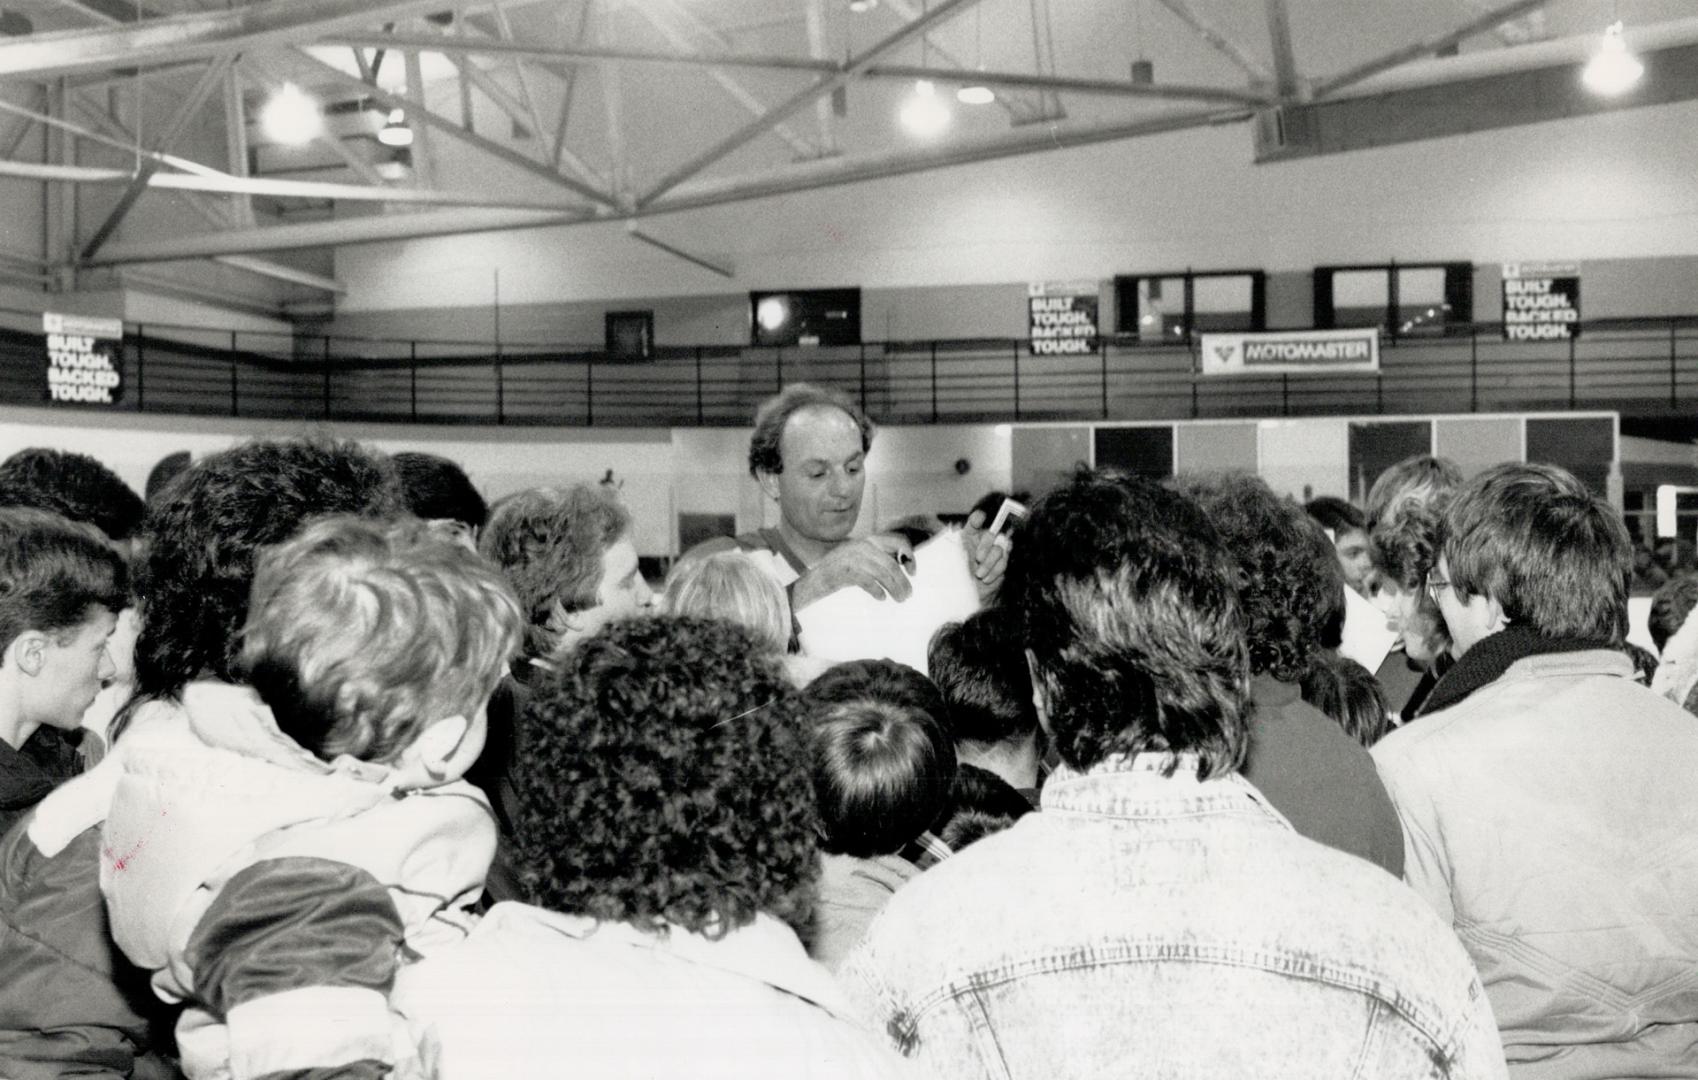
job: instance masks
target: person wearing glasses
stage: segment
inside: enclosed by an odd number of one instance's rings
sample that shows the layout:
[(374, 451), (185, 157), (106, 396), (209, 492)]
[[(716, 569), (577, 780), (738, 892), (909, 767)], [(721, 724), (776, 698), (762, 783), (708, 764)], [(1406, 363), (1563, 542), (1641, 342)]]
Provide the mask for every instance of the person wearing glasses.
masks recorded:
[(1638, 683), (1623, 647), (1632, 547), (1619, 514), (1565, 470), (1546, 465), (1509, 464), (1490, 469), (1461, 488), (1445, 511), (1437, 562), (1426, 581), (1449, 629), (1458, 660), (1436, 685), (1417, 719), (1377, 743), (1372, 752), (1405, 826), (1405, 879), (1456, 931), (1475, 961), (1495, 1014), (1512, 1076), (1526, 1080), (1691, 1076), (1698, 1054), (1698, 724), (1679, 707)]

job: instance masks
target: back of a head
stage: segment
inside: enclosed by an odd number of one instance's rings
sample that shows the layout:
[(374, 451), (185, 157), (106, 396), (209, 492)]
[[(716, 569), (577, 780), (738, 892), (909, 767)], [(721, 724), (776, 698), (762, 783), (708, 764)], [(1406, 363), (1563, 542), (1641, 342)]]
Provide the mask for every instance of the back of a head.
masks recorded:
[(432, 721), (453, 716), (473, 717), (489, 698), (519, 644), (523, 627), (517, 603), (499, 573), (464, 543), (441, 527), (409, 517), (379, 522), (344, 516), (315, 521), (289, 540), (263, 551), (257, 564), (238, 671), (271, 708), (283, 733), (327, 762), (343, 754), (370, 762), (393, 762)]
[(776, 660), (764, 654), (744, 631), (717, 621), (682, 617), (635, 619), (609, 624), (562, 659), (562, 670), (539, 683), (525, 710), (514, 771), (520, 880), (530, 901), (546, 908), (657, 929), (668, 923), (717, 936), (746, 924), (761, 912), (801, 925), (809, 915), (817, 852), (805, 737), (797, 698)]
[(400, 479), (406, 503), (413, 514), (424, 520), (448, 520), (460, 522), (475, 534), (484, 527), (488, 514), (487, 504), (458, 463), (437, 455), (419, 452), (397, 452), (392, 459)]
[(1415, 455), (1398, 462), (1384, 470), (1375, 480), (1369, 491), (1365, 513), (1367, 525), (1371, 530), (1399, 504), (1404, 502), (1429, 503), (1436, 499), (1442, 499), (1462, 485), (1463, 475), (1459, 465), (1447, 458), (1430, 455)]
[(188, 469), (192, 462), (192, 454), (185, 449), (162, 456), (150, 470), (144, 486), (144, 498), (150, 504), (168, 484)]
[(1300, 682), (1302, 699), (1340, 724), (1346, 733), (1364, 746), (1372, 746), (1391, 729), (1389, 709), (1382, 689), (1373, 674), (1356, 661), (1342, 656), (1324, 654), (1316, 657), (1316, 661)]
[(527, 623), (524, 655), (535, 657), (547, 656), (554, 648), (557, 634), (547, 628), (556, 602), (568, 613), (594, 607), (602, 574), (602, 555), (630, 529), (630, 515), (613, 493), (595, 485), (581, 483), (565, 487), (541, 487), (516, 492), (496, 502), (479, 540), (479, 550), (501, 570), (519, 601)]
[(125, 562), (97, 528), (46, 511), (23, 508), (0, 508), (0, 653), (7, 649), (18, 636), (28, 630), (54, 634), (76, 628), (88, 618), (91, 606), (117, 612), (127, 605), (127, 576)]
[(1445, 513), (1443, 550), (1451, 585), (1462, 600), (1480, 594), (1497, 600), (1508, 622), (1550, 637), (1617, 643), (1625, 639), (1627, 624), (1627, 592), (1632, 569), (1632, 545), (1620, 516), (1573, 475), (1552, 465), (1511, 463), (1495, 467), (1474, 478), (1458, 492)]
[(55, 512), (71, 520), (93, 525), (113, 540), (129, 539), (140, 525), (146, 509), (142, 499), (109, 468), (89, 455), (43, 448), (30, 448), (19, 451), (0, 463), (0, 506), (20, 506)]
[(1268, 674), (1283, 682), (1297, 682), (1326, 642), (1328, 630), (1341, 624), (1344, 601), (1342, 572), (1330, 541), (1294, 501), (1278, 497), (1261, 478), (1249, 473), (1227, 472), (1179, 477), (1174, 483), (1178, 490), (1189, 497), (1203, 510), (1221, 541), (1239, 564), (1240, 600), (1253, 674)]
[(1346, 500), (1333, 496), (1321, 496), (1311, 500), (1303, 506), (1304, 511), (1323, 528), (1330, 531), (1336, 537), (1352, 531), (1366, 531), (1366, 518), (1362, 511)]
[(190, 680), (206, 677), (232, 681), (258, 550), (287, 539), (310, 520), (333, 513), (380, 517), (404, 513), (398, 481), (387, 459), (354, 443), (322, 440), (249, 442), (201, 459), (169, 485), (149, 509), (142, 533), (146, 555), (137, 569), (139, 597), (145, 614), (134, 654), (139, 697), (174, 695)]
[(741, 551), (725, 551), (686, 560), (676, 567), (666, 585), (662, 606), (668, 614), (720, 619), (745, 627), (770, 653), (786, 653), (791, 635), (791, 613), (783, 587)]
[(1667, 642), (1681, 627), (1698, 604), (1698, 574), (1685, 573), (1671, 579), (1659, 588), (1653, 598), (1648, 619), (1648, 630), (1659, 653), (1663, 650)]
[(952, 788), (950, 813), (938, 832), (945, 844), (957, 852), (969, 844), (1008, 827), (1034, 809), (1026, 797), (995, 773), (967, 763), (960, 763)]
[(1017, 615), (1007, 608), (994, 607), (981, 610), (961, 623), (948, 624), (935, 634), (928, 649), (927, 667), (946, 704), (948, 730), (954, 741), (990, 744), (1032, 736), (1039, 728)]
[(1198, 754), (1203, 777), (1236, 771), (1247, 747), (1248, 657), (1236, 587), (1236, 566), (1202, 512), (1186, 497), (1143, 478), (1083, 472), (1041, 498), (1016, 535), (1002, 598), (1022, 616), (1026, 646), (1032, 651), (1053, 744), (1066, 764), (1085, 770), (1111, 755), (1155, 751)]
[(938, 821), (948, 808), (956, 764), (955, 750), (940, 721), (945, 708), (936, 688), (920, 672), (887, 660), (866, 660), (837, 665), (813, 681), (803, 693), (807, 722), (812, 734), (813, 777), (825, 850), (865, 858), (895, 853)]

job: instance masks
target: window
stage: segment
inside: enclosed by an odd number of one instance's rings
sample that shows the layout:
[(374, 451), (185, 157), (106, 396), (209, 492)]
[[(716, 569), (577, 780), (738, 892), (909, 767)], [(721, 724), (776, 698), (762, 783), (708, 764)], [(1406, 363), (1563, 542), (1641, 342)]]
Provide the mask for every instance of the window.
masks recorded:
[(1116, 332), (1146, 344), (1187, 343), (1193, 333), (1262, 330), (1265, 326), (1265, 273), (1258, 271), (1188, 272), (1116, 277)]
[(1443, 335), (1472, 323), (1472, 264), (1466, 263), (1318, 267), (1314, 272), (1314, 321), (1317, 328), (1379, 327), (1394, 337)]
[(654, 335), (654, 315), (652, 310), (607, 312), (604, 319), (605, 339), (605, 350), (610, 358), (625, 360), (648, 359), (653, 355)]
[(861, 294), (859, 288), (750, 292), (751, 344), (761, 346), (810, 345), (857, 345), (861, 343)]

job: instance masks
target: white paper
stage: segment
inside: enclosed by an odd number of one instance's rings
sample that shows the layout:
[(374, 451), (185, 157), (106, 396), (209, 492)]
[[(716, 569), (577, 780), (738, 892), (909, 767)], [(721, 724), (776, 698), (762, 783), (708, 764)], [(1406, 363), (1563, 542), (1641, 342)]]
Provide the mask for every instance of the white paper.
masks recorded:
[(915, 568), (910, 578), (913, 593), (901, 603), (887, 597), (876, 600), (860, 587), (846, 587), (796, 612), (802, 653), (836, 662), (861, 659), (891, 659), (929, 674), (925, 655), (932, 635), (944, 624), (964, 620), (980, 608), (977, 586), (971, 573), (959, 530), (950, 528), (915, 548)]
[(1342, 635), (1343, 639), (1338, 651), (1342, 655), (1359, 663), (1371, 673), (1377, 671), (1397, 640), (1398, 632), (1390, 627), (1387, 613), (1347, 585), (1345, 589), (1346, 608)]

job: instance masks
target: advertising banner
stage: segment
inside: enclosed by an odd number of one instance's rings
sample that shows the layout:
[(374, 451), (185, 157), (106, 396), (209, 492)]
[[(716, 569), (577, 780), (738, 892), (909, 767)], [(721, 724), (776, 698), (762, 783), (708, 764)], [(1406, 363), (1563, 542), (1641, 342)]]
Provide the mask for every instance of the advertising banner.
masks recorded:
[(1540, 340), (1571, 340), (1580, 336), (1580, 268), (1578, 263), (1503, 263), (1503, 333), (1506, 340), (1517, 341)]
[(1207, 375), (1337, 372), (1373, 372), (1379, 370), (1379, 331), (1373, 328), (1342, 330), (1301, 330), (1248, 333), (1205, 333), (1201, 335), (1201, 373)]
[(122, 397), (122, 320), (45, 312), (42, 317), (46, 348), (45, 397), (49, 402), (104, 405), (115, 405)]
[(1096, 281), (1075, 281), (1071, 282), (1035, 282), (1028, 285), (1029, 307), (1030, 349), (1034, 355), (1080, 355), (1093, 353), (1097, 350), (1099, 298), (1099, 287)]

